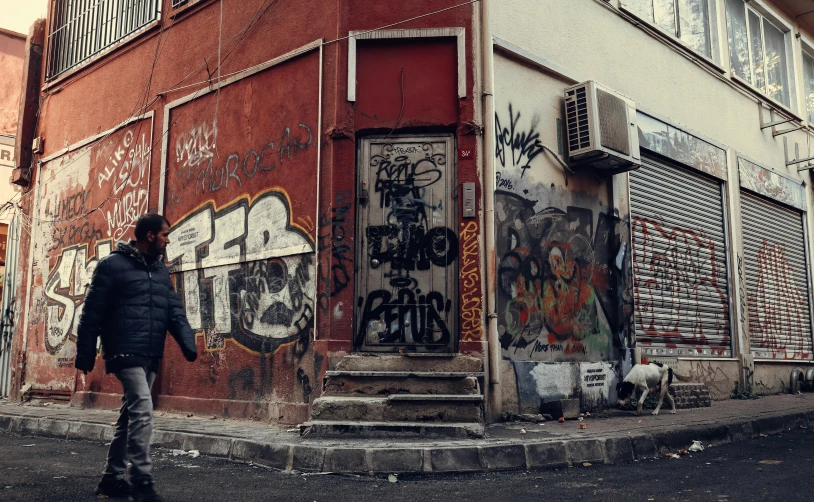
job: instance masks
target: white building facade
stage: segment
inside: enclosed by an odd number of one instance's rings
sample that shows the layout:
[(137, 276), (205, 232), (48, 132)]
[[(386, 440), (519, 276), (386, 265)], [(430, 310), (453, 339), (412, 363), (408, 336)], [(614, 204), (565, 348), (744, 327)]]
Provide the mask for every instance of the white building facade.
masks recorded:
[[(499, 393), (503, 409), (533, 410), (543, 401), (579, 396), (585, 409), (616, 399), (613, 382), (633, 364), (643, 359), (666, 361), (708, 386), (714, 399), (726, 399), (737, 389), (762, 394), (788, 391), (793, 368), (812, 369), (812, 200), (809, 156), (814, 156), (814, 16), (808, 2), (750, 0), (493, 0), (485, 11), (484, 78), (486, 118), (492, 106), (496, 122), (485, 124), (486, 176), (494, 169), (494, 214), (486, 208), (487, 227), (494, 223), (493, 281), (488, 284), (492, 357), (499, 362)], [(567, 152), (565, 88), (590, 79), (634, 101), (642, 167), (611, 177), (588, 167), (568, 173), (553, 155)]]

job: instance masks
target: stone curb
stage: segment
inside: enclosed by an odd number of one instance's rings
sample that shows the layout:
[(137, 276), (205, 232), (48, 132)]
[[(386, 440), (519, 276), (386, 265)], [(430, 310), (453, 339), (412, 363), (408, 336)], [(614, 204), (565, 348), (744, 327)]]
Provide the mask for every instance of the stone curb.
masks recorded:
[[(366, 449), (293, 444), (272, 444), (243, 439), (164, 430), (154, 430), (152, 445), (162, 447), (198, 451), (202, 454), (256, 464), (287, 472), (327, 472), (365, 474), (404, 474), (482, 472), (555, 468), (584, 464), (612, 464), (657, 457), (689, 446), (693, 440), (700, 440), (704, 446), (725, 444), (814, 425), (814, 411), (713, 425), (701, 425), (670, 431), (658, 431), (651, 434), (617, 435), (586, 439), (561, 439), (543, 442), (427, 448), (423, 447), (370, 448)], [(53, 418), (39, 418), (0, 414), (0, 431), (53, 438), (107, 442), (112, 439), (113, 429), (111, 425)]]

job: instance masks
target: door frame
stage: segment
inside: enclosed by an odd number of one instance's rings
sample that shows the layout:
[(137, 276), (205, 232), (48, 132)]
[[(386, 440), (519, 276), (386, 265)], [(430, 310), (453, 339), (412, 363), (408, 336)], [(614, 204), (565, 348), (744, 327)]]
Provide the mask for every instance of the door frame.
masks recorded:
[[(355, 171), (355, 218), (356, 222), (355, 241), (356, 277), (354, 281), (353, 338), (353, 352), (394, 353), (457, 353), (461, 335), (458, 330), (460, 302), (458, 296), (459, 289), (460, 247), (457, 238), (458, 212), (457, 195), (458, 179), (457, 136), (453, 131), (446, 133), (428, 133), (388, 135), (373, 135), (357, 136)], [(369, 158), (370, 144), (378, 140), (388, 139), (419, 144), (423, 140), (437, 141), (445, 140), (447, 144), (448, 188), (446, 195), (448, 202), (447, 209), (449, 216), (447, 220), (456, 236), (455, 247), (455, 263), (448, 266), (454, 270), (446, 274), (449, 279), (448, 299), (453, 302), (447, 317), (447, 327), (450, 333), (450, 341), (446, 344), (436, 346), (417, 344), (383, 344), (379, 346), (369, 346), (359, 335), (362, 311), (364, 307), (363, 293), (367, 292), (367, 283), (363, 273), (368, 253), (366, 231), (367, 215), (362, 212), (373, 202), (373, 194), (375, 187), (366, 186), (365, 177), (370, 177), (369, 166), (362, 166), (363, 159)]]

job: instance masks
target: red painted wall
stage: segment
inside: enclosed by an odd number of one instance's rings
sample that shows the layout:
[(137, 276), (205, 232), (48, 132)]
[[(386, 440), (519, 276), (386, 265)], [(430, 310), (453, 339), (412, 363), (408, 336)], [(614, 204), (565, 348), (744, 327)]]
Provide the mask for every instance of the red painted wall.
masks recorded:
[(390, 129), (428, 126), (455, 125), (458, 121), (457, 48), (455, 38), (432, 39), (406, 39), (366, 41), (357, 41), (356, 91), (357, 95), (354, 118), (356, 130), (386, 128)]
[[(330, 361), (353, 350), (355, 176), (357, 135), (393, 127), (401, 110), (401, 67), (405, 68), (405, 107), (396, 133), (437, 130), (455, 131), (458, 148), (476, 151), (471, 5), (406, 23), (397, 28), (464, 27), (466, 31), (466, 99), (457, 97), (457, 53), (454, 38), (359, 43), (357, 103), (347, 102), (347, 40), (348, 31), (371, 29), (456, 4), (451, 1), (400, 2), (397, 10), (387, 2), (321, 0), (307, 4), (286, 0), (271, 3), (261, 0), (224, 0), (221, 30), (219, 1), (203, 0), (176, 12), (166, 2), (163, 22), (81, 70), (48, 84), (44, 93), (38, 135), (45, 138), (45, 156), (114, 127), (137, 112), (154, 112), (149, 178), (149, 207), (158, 210), (162, 160), (166, 163), (164, 208), (174, 227), (174, 276), (191, 318), (200, 317), (198, 345), (201, 356), (195, 364), (186, 363), (171, 340), (155, 390), (159, 408), (296, 423), (308, 419), (308, 402), (319, 395), (321, 378)], [(90, 405), (117, 406), (119, 384), (99, 369), (81, 379), (43, 347), (44, 319), (37, 333), (37, 302), (48, 301), (40, 292), (52, 275), (65, 246), (47, 250), (47, 270), (35, 282), (26, 305), (29, 263), (44, 270), (24, 231), (21, 250), (20, 318), (28, 332), (25, 347), (16, 336), (17, 388), (25, 383), (75, 387), (74, 401)], [(167, 110), (168, 104), (198, 90), (205, 91), (210, 75), (216, 77), (218, 42), (223, 56), (222, 76), (252, 67), (319, 39), (324, 39), (322, 105), (319, 109), (319, 50), (314, 50), (222, 89)], [(462, 276), (459, 288), (463, 315), (479, 308), (481, 293), (471, 265), (480, 261), (465, 233), (474, 231), (469, 220), (459, 222)], [(482, 331), (463, 319), (460, 350), (480, 354)], [(275, 252), (269, 242), (281, 235), (320, 254)], [(458, 182), (479, 181), (475, 159), (458, 163)], [(268, 318), (291, 322), (287, 331), (256, 319), (268, 311)], [(322, 139), (320, 189), (316, 190), (317, 137)], [(34, 189), (23, 196), (23, 209), (34, 216)], [(293, 327), (306, 311), (302, 304), (314, 306), (304, 325)], [(263, 221), (276, 223), (287, 218), (286, 226), (260, 230)], [(297, 265), (305, 265), (312, 256), (310, 277), (297, 272)], [(270, 294), (292, 309), (293, 313), (276, 308)], [(94, 173), (109, 167), (100, 153)], [(196, 242), (207, 221), (210, 239)], [(233, 288), (216, 301), (215, 287)], [(242, 219), (224, 220), (232, 211), (243, 211)], [(276, 209), (253, 209), (274, 199)], [(234, 233), (232, 241), (216, 240), (226, 232)], [(190, 293), (192, 284), (198, 284), (198, 302)], [(195, 157), (203, 144), (209, 157)], [(92, 201), (110, 192), (99, 188)], [(250, 254), (252, 246), (264, 248), (264, 253)], [(68, 232), (74, 223), (58, 222)], [(249, 278), (267, 277), (263, 285)], [(166, 138), (161, 124), (170, 125)], [(105, 230), (99, 241), (112, 237)], [(39, 180), (46, 187), (47, 174)]]

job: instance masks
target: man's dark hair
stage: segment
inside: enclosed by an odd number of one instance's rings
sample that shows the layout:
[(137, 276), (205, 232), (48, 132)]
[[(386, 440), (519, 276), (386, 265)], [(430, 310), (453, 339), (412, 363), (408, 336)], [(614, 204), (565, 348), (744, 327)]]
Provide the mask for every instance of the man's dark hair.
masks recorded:
[(164, 224), (171, 226), (169, 221), (162, 215), (155, 213), (146, 213), (139, 218), (135, 227), (135, 236), (137, 241), (143, 241), (147, 239), (147, 233), (151, 232), (157, 235), (161, 230)]

